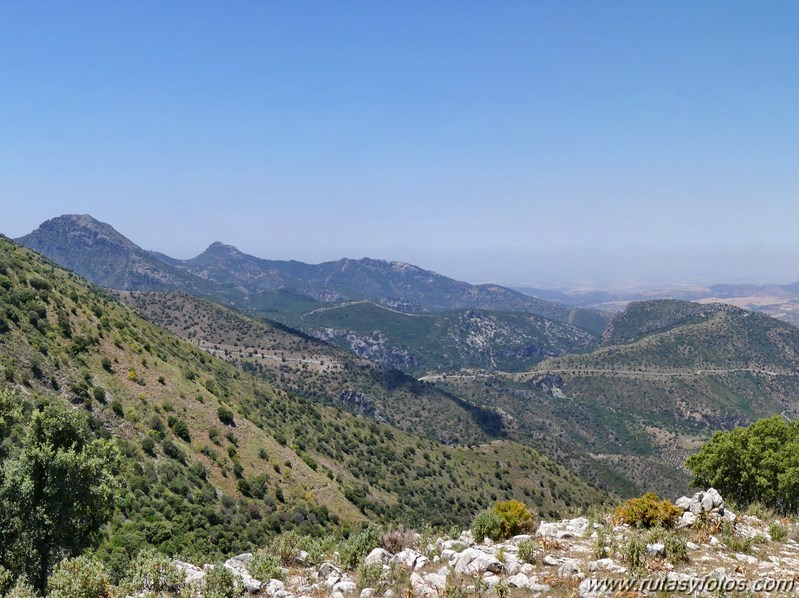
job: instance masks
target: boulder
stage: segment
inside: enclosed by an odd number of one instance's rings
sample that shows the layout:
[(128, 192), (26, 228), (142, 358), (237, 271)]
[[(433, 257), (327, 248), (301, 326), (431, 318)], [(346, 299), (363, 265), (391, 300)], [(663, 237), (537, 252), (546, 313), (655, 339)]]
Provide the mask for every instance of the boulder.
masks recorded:
[(527, 541), (533, 540), (533, 536), (526, 534), (522, 534), (524, 535), (517, 535), (512, 538), (511, 542), (513, 545), (517, 545)]
[(494, 573), (498, 573), (504, 571), (504, 566), (495, 557), (475, 548), (468, 548), (457, 555), (454, 566), (456, 573), (463, 575), (481, 574), (487, 571)]
[(206, 573), (204, 570), (189, 563), (178, 560), (176, 560), (175, 565), (181, 570), (182, 570), (185, 576), (184, 583), (187, 585), (198, 583), (205, 577)]
[(558, 577), (562, 579), (583, 579), (584, 576), (578, 564), (578, 561), (574, 559), (565, 559), (563, 563), (558, 570)]
[(578, 590), (580, 598), (603, 598), (611, 596), (611, 592), (600, 588), (599, 581), (596, 579), (589, 578), (582, 581), (579, 586)]
[(559, 539), (578, 537), (585, 537), (587, 531), (589, 527), (588, 519), (582, 517), (570, 520), (563, 520), (559, 522), (542, 522), (537, 531), (537, 535)]
[(406, 548), (393, 556), (390, 560), (391, 563), (398, 564), (413, 570), (417, 561), (421, 557), (426, 559), (426, 557), (422, 557), (420, 553), (410, 548)]
[(318, 579), (327, 579), (333, 575), (341, 576), (342, 571), (338, 567), (333, 564), (328, 562), (324, 562), (319, 566), (318, 573)]
[(674, 504), (685, 511), (689, 510), (691, 505), (691, 499), (685, 496), (682, 496), (676, 500)]
[(232, 572), (235, 576), (239, 577), (242, 587), (249, 593), (255, 593), (260, 591), (263, 584), (258, 580), (249, 575), (247, 566), (253, 557), (252, 553), (244, 553), (228, 559), (224, 564), (224, 567)]
[(365, 565), (370, 566), (388, 564), (393, 556), (389, 552), (382, 548), (378, 547), (371, 551), (367, 556), (364, 561)]
[(340, 581), (332, 587), (333, 592), (338, 592), (345, 596), (349, 596), (354, 595), (357, 591), (357, 586), (354, 582), (347, 580), (343, 581)]
[(275, 579), (271, 579), (270, 581), (266, 583), (266, 591), (269, 596), (272, 596), (276, 593), (281, 590), (285, 590), (285, 585), (283, 581)]
[(648, 556), (660, 558), (665, 558), (665, 544), (658, 542), (656, 543), (647, 544), (646, 548)]
[(693, 512), (689, 511), (685, 511), (682, 516), (677, 526), (678, 528), (689, 527), (693, 526), (696, 521), (697, 517)]
[(424, 575), (423, 579), (426, 584), (438, 590), (443, 593), (443, 592), (447, 585), (447, 576), (439, 573), (431, 573)]
[(527, 576), (522, 573), (517, 573), (517, 574), (507, 578), (507, 582), (509, 586), (517, 588), (529, 588), (530, 580)]

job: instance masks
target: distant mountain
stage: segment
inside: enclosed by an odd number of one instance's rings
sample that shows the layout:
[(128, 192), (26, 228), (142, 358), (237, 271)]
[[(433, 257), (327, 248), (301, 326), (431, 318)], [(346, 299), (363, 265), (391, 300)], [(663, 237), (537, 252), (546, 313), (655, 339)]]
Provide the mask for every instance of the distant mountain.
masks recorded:
[[(547, 356), (589, 348), (605, 329), (607, 315), (536, 298), (496, 285), (470, 285), (406, 263), (367, 259), (346, 259), (314, 265), (293, 261), (266, 260), (245, 254), (234, 247), (217, 242), (193, 259), (181, 260), (141, 248), (106, 224), (85, 215), (67, 215), (49, 220), (18, 241), (101, 286), (124, 291), (185, 292), (295, 327), (380, 363), (414, 373), (484, 367), (519, 370)], [(407, 343), (415, 329), (414, 325), (397, 335), (398, 327), (423, 321), (437, 324)], [(414, 321), (409, 314), (431, 314), (455, 310), (463, 313)], [(356, 326), (338, 326), (345, 314), (355, 314)], [(366, 307), (349, 305), (368, 301), (374, 321), (364, 321)], [(329, 307), (339, 308), (334, 312), (325, 313)]]
[(437, 376), (429, 378), (462, 397), (507, 414), (517, 428), (510, 431), (592, 478), (618, 487), (619, 482), (584, 459), (586, 452), (640, 489), (653, 485), (668, 496), (689, 481), (682, 464), (689, 453), (718, 429), (727, 429), (782, 412), (794, 420), (799, 414), (799, 329), (765, 315), (722, 304), (703, 304), (663, 300), (633, 303), (610, 320), (602, 346), (592, 351), (548, 359), (532, 367), (529, 373)]
[(181, 290), (208, 295), (225, 295), (224, 290), (209, 282), (197, 278), (173, 266), (180, 261), (164, 257), (141, 248), (107, 224), (98, 221), (88, 215), (65, 215), (46, 221), (30, 234), (15, 240), (19, 243), (44, 255), (58, 264), (79, 274), (99, 286), (122, 290)]
[(371, 360), (419, 375), (434, 372), (453, 372), (467, 367), (508, 371), (522, 371), (548, 357), (589, 350), (599, 345), (599, 338), (583, 329), (568, 323), (550, 320), (534, 314), (476, 310), (471, 309), (407, 314), (365, 300), (315, 310), (303, 316), (298, 325), (321, 338)]
[(799, 327), (799, 282), (788, 284), (718, 284), (709, 286), (689, 285), (673, 285), (646, 289), (626, 288), (622, 284), (618, 289), (608, 290), (585, 290), (561, 291), (524, 287), (515, 290), (543, 299), (559, 302), (588, 310), (596, 310), (606, 312), (617, 312), (622, 310), (630, 303), (666, 299), (704, 303), (724, 303), (741, 308), (761, 312)]
[[(458, 309), (477, 309), (532, 313), (556, 320), (566, 321), (580, 315), (568, 306), (531, 297), (498, 285), (473, 285), (451, 279), (436, 273), (406, 263), (369, 259), (346, 259), (314, 265), (293, 261), (264, 260), (243, 253), (234, 247), (216, 242), (197, 257), (183, 262), (182, 267), (195, 276), (229, 286), (239, 286), (254, 293), (292, 289), (324, 302), (367, 300), (383, 304), (401, 311), (434, 311)], [(591, 322), (595, 329), (604, 323)]]

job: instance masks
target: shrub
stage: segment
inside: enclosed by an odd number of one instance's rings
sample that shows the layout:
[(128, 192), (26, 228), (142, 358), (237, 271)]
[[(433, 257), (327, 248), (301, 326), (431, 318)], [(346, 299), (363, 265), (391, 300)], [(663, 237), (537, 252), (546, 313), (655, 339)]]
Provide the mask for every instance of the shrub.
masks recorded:
[(370, 552), (379, 545), (380, 539), (377, 530), (371, 527), (367, 527), (357, 535), (350, 538), (342, 544), (339, 550), (339, 557), (341, 565), (348, 569), (352, 569)]
[(775, 521), (770, 524), (768, 529), (769, 535), (773, 541), (777, 542), (781, 542), (786, 539), (788, 534), (787, 530), (784, 526), (779, 523)]
[(121, 418), (124, 418), (124, 408), (122, 404), (118, 399), (114, 399), (111, 404), (111, 408), (114, 414)]
[(234, 426), (235, 424), (234, 416), (231, 410), (225, 407), (220, 406), (217, 411), (218, 417), (221, 422), (226, 425), (230, 426)]
[(722, 542), (727, 548), (729, 550), (736, 553), (750, 553), (752, 549), (753, 538), (750, 538), (736, 535), (734, 526), (727, 521), (722, 521), (720, 528), (720, 534)]
[(278, 579), (283, 580), (285, 577), (284, 571), (280, 568), (280, 559), (274, 555), (269, 553), (262, 549), (256, 552), (248, 565), (249, 573), (255, 578), (262, 581), (267, 581), (271, 579)]
[(289, 565), (296, 563), (301, 548), (302, 538), (296, 531), (290, 530), (275, 537), (270, 544), (270, 552), (276, 556), (282, 564)]
[(16, 583), (13, 587), (5, 596), (5, 598), (38, 598), (38, 597), (32, 585), (28, 582), (26, 577), (24, 575), (18, 578)]
[(668, 527), (673, 527), (683, 512), (667, 499), (662, 500), (654, 493), (650, 492), (638, 498), (629, 499), (614, 510), (614, 520), (636, 527), (650, 528), (655, 526)]
[(674, 565), (684, 561), (688, 561), (688, 552), (687, 543), (684, 537), (678, 533), (671, 532), (666, 534), (662, 541), (664, 545), (666, 558)]
[(502, 536), (502, 521), (499, 515), (492, 510), (487, 510), (478, 514), (475, 518), (472, 524), (472, 532), (476, 541), (482, 541), (486, 536), (494, 541), (499, 540)]
[(189, 444), (191, 442), (191, 438), (188, 426), (184, 421), (176, 418), (171, 421), (171, 425), (172, 429), (176, 436), (177, 436)]
[(397, 528), (385, 530), (380, 535), (380, 545), (390, 553), (395, 554), (406, 548), (413, 546), (415, 534), (410, 530), (406, 530), (402, 525)]
[(510, 500), (494, 504), (493, 510), (499, 517), (501, 521), (502, 536), (506, 538), (518, 534), (528, 531), (532, 528), (532, 516), (524, 503), (516, 500)]
[(522, 541), (518, 546), (518, 556), (519, 560), (525, 563), (534, 564), (535, 562), (535, 554), (534, 556), (536, 545), (535, 540), (530, 539)]
[(381, 564), (368, 565), (362, 564), (358, 567), (356, 576), (357, 584), (360, 588), (372, 588), (380, 592), (385, 584), (383, 580), (383, 568)]
[(622, 558), (630, 567), (634, 571), (639, 571), (643, 566), (647, 548), (645, 540), (639, 534), (631, 534), (622, 548)]
[(120, 585), (121, 589), (128, 594), (136, 594), (143, 592), (163, 593), (168, 592), (177, 593), (183, 584), (185, 576), (170, 558), (149, 549), (141, 552), (131, 564), (126, 575)]
[(231, 571), (225, 568), (223, 564), (218, 563), (208, 572), (204, 579), (204, 588), (202, 594), (202, 598), (236, 598), (244, 596), (244, 589), (237, 584), (236, 579)]
[(85, 556), (63, 560), (55, 568), (48, 581), (49, 593), (50, 598), (106, 598), (112, 596), (110, 580), (102, 563), (98, 561)]
[(99, 403), (104, 404), (106, 403), (106, 393), (104, 389), (98, 386), (99, 387), (94, 387), (93, 392), (94, 397)]

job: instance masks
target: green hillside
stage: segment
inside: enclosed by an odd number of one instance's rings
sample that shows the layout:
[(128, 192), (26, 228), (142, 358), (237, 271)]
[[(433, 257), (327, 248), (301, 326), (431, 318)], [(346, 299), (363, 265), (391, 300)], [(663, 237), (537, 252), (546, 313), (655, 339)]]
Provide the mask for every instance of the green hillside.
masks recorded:
[(623, 492), (625, 488), (593, 466), (584, 456), (590, 456), (642, 490), (652, 488), (671, 495), (689, 481), (683, 460), (716, 430), (747, 424), (759, 418), (784, 412), (793, 419), (799, 412), (799, 329), (763, 315), (723, 305), (706, 306), (674, 301), (655, 301), (632, 305), (609, 323), (606, 345), (588, 353), (545, 360), (523, 374), (450, 375), (436, 378), (437, 384), (486, 407), (501, 409), (513, 422), (507, 432), (567, 463), (587, 477)]
[(278, 324), (251, 317), (207, 300), (184, 294), (144, 293), (119, 293), (120, 299), (146, 318), (209, 352), (218, 356), (265, 380), (276, 387), (294, 394), (326, 403), (388, 423), (411, 433), (449, 444), (472, 444), (503, 437), (504, 433), (502, 417), (494, 411), (481, 409), (397, 370), (380, 365)]
[(58, 401), (89, 413), (96, 434), (116, 438), (125, 458), (121, 478), (124, 488), (100, 552), (119, 569), (143, 545), (153, 545), (168, 553), (203, 560), (265, 544), (266, 538), (280, 530), (298, 528), (309, 533), (354, 526), (368, 520), (434, 524), (465, 523), (477, 510), (498, 498), (517, 497), (549, 515), (602, 500), (603, 495), (531, 449), (505, 440), (472, 447), (446, 447), (382, 424), (283, 392), (144, 320), (100, 290), (4, 238), (0, 240), (0, 365), (4, 380), (28, 413), (38, 404)]
[(521, 371), (548, 357), (589, 350), (598, 345), (599, 339), (584, 329), (564, 322), (556, 322), (533, 314), (472, 310), (409, 314), (364, 301), (317, 309), (301, 317), (299, 326), (338, 346), (374, 361), (419, 375), (434, 372), (454, 372), (462, 369), (477, 368), (507, 371)]

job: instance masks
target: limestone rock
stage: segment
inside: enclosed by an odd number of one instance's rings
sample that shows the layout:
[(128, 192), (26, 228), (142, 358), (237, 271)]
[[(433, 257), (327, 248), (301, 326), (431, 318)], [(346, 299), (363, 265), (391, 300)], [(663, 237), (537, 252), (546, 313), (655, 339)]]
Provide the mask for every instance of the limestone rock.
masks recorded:
[(382, 548), (378, 547), (371, 551), (367, 556), (364, 561), (365, 565), (370, 566), (388, 564), (393, 556), (389, 552)]

